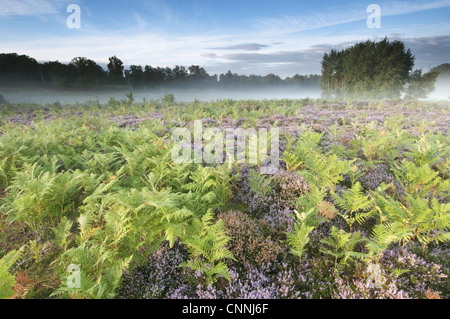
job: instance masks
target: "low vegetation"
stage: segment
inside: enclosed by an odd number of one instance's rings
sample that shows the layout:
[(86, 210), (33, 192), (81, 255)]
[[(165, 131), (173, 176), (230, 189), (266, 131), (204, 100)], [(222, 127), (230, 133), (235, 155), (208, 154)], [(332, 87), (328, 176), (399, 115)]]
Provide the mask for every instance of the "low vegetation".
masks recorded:
[[(450, 205), (449, 200), (449, 103), (396, 100), (375, 101), (275, 100), (220, 100), (209, 102), (180, 103), (168, 94), (164, 99), (138, 102), (130, 94), (126, 99), (102, 104), (95, 102), (72, 106), (27, 104), (2, 106), (0, 114), (0, 298), (310, 298), (448, 298)], [(205, 126), (220, 128), (280, 128), (280, 168), (273, 176), (260, 174), (260, 165), (228, 163), (210, 165), (194, 163), (175, 163), (171, 157), (173, 128), (190, 127), (200, 118)]]

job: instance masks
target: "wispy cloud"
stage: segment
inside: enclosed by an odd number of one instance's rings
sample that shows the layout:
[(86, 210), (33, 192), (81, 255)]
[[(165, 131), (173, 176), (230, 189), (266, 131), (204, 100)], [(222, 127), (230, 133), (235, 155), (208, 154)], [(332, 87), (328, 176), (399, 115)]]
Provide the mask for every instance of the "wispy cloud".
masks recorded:
[(227, 54), (223, 55), (223, 58), (234, 61), (239, 61), (247, 64), (270, 63), (284, 63), (297, 62), (310, 59), (311, 55), (309, 50), (304, 50), (300, 51), (282, 51), (271, 53), (262, 54), (260, 53), (249, 53)]
[(146, 12), (159, 17), (163, 19), (166, 23), (175, 24), (180, 24), (182, 21), (181, 15), (177, 13), (178, 12), (164, 0), (146, 0), (141, 2), (142, 6)]
[(433, 9), (437, 9), (446, 7), (450, 7), (450, 0), (443, 0), (439, 1), (426, 2), (422, 1), (418, 2), (410, 1), (397, 2), (393, 1), (386, 2), (382, 4), (383, 8), (383, 14), (388, 16), (408, 14), (411, 13), (424, 11)]
[(222, 47), (215, 47), (210, 49), (219, 50), (233, 50), (252, 51), (258, 51), (264, 48), (270, 47), (269, 46), (269, 45), (254, 43), (240, 43), (242, 44), (233, 45)]
[(450, 51), (450, 35), (445, 36), (425, 37), (406, 38), (402, 37), (397, 38), (393, 37), (391, 38), (400, 40), (404, 42), (406, 47), (410, 48), (412, 53), (416, 56), (415, 64), (415, 68), (425, 69), (426, 71), (431, 68), (436, 66), (441, 63), (450, 63), (450, 58), (448, 54)]
[(135, 13), (134, 12), (133, 17), (135, 21), (137, 26), (141, 29), (143, 29), (147, 27), (147, 23), (139, 14)]
[[(255, 20), (255, 29), (261, 30), (266, 34), (286, 34), (340, 25), (352, 22), (361, 21), (367, 19), (368, 15), (367, 10), (367, 5), (355, 3), (350, 3), (345, 9), (330, 7), (322, 10), (322, 11), (312, 15), (298, 16), (290, 16), (286, 15), (272, 18), (263, 18)], [(442, 0), (433, 2), (395, 1), (381, 1), (375, 2), (380, 6), (382, 16), (389, 16), (402, 15), (429, 10), (442, 8), (450, 6), (450, 0)]]
[(52, 15), (60, 13), (59, 7), (62, 1), (35, 0), (23, 0), (19, 1), (15, 0), (0, 0), (0, 16), (33, 16)]

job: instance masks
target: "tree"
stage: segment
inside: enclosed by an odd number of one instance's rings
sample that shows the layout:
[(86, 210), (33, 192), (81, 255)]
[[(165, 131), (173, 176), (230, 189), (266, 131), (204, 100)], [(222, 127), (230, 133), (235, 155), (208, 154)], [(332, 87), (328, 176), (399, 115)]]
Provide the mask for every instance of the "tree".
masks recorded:
[(120, 59), (115, 56), (109, 58), (109, 64), (107, 65), (108, 69), (108, 78), (110, 82), (114, 85), (119, 85), (123, 83), (124, 75), (124, 68), (123, 63)]
[(25, 55), (19, 55), (15, 53), (9, 53), (5, 54), (0, 54), (0, 79), (7, 81), (43, 81), (42, 72), (41, 73), (40, 65), (35, 59)]
[(272, 73), (271, 73), (269, 74), (268, 74), (262, 78), (262, 83), (266, 86), (277, 86), (280, 84), (281, 80), (281, 79), (279, 76)]
[(386, 38), (378, 42), (368, 41), (358, 43), (351, 47), (341, 51), (332, 50), (329, 54), (325, 53), (321, 63), (322, 65), (322, 77), (320, 83), (324, 97), (344, 98), (348, 97), (369, 98), (399, 98), (409, 80), (410, 73), (414, 65), (415, 58), (409, 49), (406, 50), (404, 44), (400, 41), (395, 41), (391, 42)]
[(55, 84), (60, 85), (64, 87), (68, 87), (73, 84), (76, 80), (76, 71), (74, 66), (72, 65), (63, 64), (58, 61), (49, 61), (51, 62), (46, 62), (41, 65), (43, 76), (45, 82), (51, 82)]
[(51, 62), (46, 62), (41, 65), (41, 67), (45, 83), (46, 82), (53, 82), (61, 84), (64, 84), (65, 75), (65, 71), (67, 67), (68, 66), (63, 64), (58, 61), (49, 61)]
[(84, 57), (76, 57), (70, 62), (69, 67), (74, 67), (75, 79), (76, 77), (75, 83), (79, 86), (83, 87), (98, 86), (101, 84), (105, 75), (105, 72), (102, 67), (92, 60), (88, 59)]
[(135, 88), (143, 86), (145, 82), (144, 81), (145, 77), (144, 76), (144, 71), (141, 65), (131, 65), (129, 70), (125, 70), (125, 77), (130, 85)]
[(322, 68), (321, 87), (326, 97), (330, 97), (332, 96), (337, 98), (344, 95), (344, 70), (343, 66), (344, 56), (347, 53), (344, 51), (339, 52), (335, 50), (331, 50), (329, 54), (325, 53), (321, 63), (322, 64)]
[(204, 85), (208, 82), (209, 78), (208, 74), (204, 68), (199, 66), (200, 65), (192, 65), (188, 68), (189, 72), (189, 84), (194, 85)]
[(435, 71), (439, 73), (439, 77), (441, 77), (450, 78), (450, 63), (445, 63), (437, 66), (432, 69), (431, 70), (431, 71)]
[(232, 73), (231, 70), (227, 70), (229, 71), (225, 74), (220, 74), (219, 78), (219, 82), (220, 86), (229, 88), (233, 87), (234, 88), (239, 86), (239, 77), (236, 73)]
[(435, 83), (439, 73), (438, 71), (431, 71), (427, 73), (423, 74), (421, 70), (416, 70), (410, 75), (409, 84), (405, 95), (405, 99), (413, 99), (426, 98), (430, 93), (434, 91), (435, 87)]
[(200, 79), (204, 78), (208, 76), (208, 74), (205, 69), (197, 65), (193, 65), (189, 67), (189, 75), (191, 78)]
[(450, 99), (450, 96), (448, 88), (450, 87), (450, 63), (447, 63), (439, 65), (438, 66), (432, 69), (431, 70), (431, 71), (435, 71), (439, 73), (435, 86), (435, 96), (444, 99)]
[(176, 65), (174, 69), (173, 68), (174, 78), (177, 82), (184, 82), (185, 78), (186, 80), (188, 76), (188, 72), (184, 66), (182, 66)]

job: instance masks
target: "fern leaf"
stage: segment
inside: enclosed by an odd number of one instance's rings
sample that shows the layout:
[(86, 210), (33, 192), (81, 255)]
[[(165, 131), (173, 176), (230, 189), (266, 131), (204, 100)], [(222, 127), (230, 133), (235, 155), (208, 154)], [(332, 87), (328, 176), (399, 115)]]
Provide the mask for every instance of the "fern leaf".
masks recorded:
[(65, 215), (60, 222), (57, 227), (52, 228), (52, 229), (54, 233), (55, 237), (53, 242), (57, 245), (61, 247), (65, 250), (67, 249), (68, 243), (67, 238), (71, 235), (70, 231), (73, 225), (73, 222), (69, 220)]
[(9, 252), (4, 256), (0, 260), (0, 299), (6, 299), (12, 297), (15, 293), (13, 289), (14, 285), (16, 281), (14, 277), (9, 272), (9, 271), (17, 260), (22, 256), (23, 251), (24, 247), (20, 248), (22, 249), (17, 250), (13, 250)]

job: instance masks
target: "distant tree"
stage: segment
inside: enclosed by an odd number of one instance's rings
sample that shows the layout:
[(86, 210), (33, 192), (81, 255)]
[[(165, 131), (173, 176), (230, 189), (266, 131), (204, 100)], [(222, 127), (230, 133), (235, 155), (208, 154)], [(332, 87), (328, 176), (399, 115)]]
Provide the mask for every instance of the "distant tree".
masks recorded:
[(164, 81), (164, 71), (162, 68), (158, 67), (155, 68), (151, 66), (147, 65), (146, 65), (144, 69), (144, 83), (145, 83), (147, 87), (157, 87), (155, 86), (161, 87)]
[(189, 83), (190, 85), (201, 86), (208, 84), (209, 80), (210, 80), (209, 75), (206, 70), (198, 65), (192, 65), (188, 67), (189, 75), (189, 79), (188, 77)]
[(439, 75), (438, 75), (435, 86), (435, 90), (436, 94), (441, 96), (441, 98), (446, 98), (450, 99), (450, 94), (449, 90), (450, 84), (450, 63), (446, 63), (437, 66), (430, 70), (433, 71), (438, 72)]
[(263, 77), (262, 80), (263, 85), (268, 86), (276, 86), (280, 85), (281, 81), (281, 79), (279, 76), (272, 73), (270, 73)]
[(321, 76), (317, 74), (311, 74), (307, 76), (306, 75), (305, 82), (305, 86), (312, 88), (318, 88), (319, 86)]
[(43, 81), (41, 71), (39, 67), (39, 64), (35, 59), (25, 55), (21, 55), (17, 57), (16, 64), (16, 69), (15, 69), (20, 76), (21, 80), (30, 81)]
[(109, 62), (107, 66), (108, 70), (108, 78), (110, 82), (114, 85), (119, 85), (123, 83), (124, 77), (124, 68), (123, 63), (120, 59), (115, 56), (109, 58)]
[(174, 78), (177, 82), (178, 83), (184, 83), (187, 78), (188, 78), (189, 74), (185, 67), (183, 66), (176, 65), (173, 70)]
[(219, 83), (221, 87), (231, 88), (231, 87), (235, 88), (238, 87), (240, 82), (238, 74), (230, 72), (232, 71), (230, 70), (228, 70), (226, 74), (223, 74), (223, 73), (219, 75)]
[(78, 86), (85, 87), (98, 86), (102, 83), (106, 73), (105, 72), (102, 67), (92, 60), (85, 57), (77, 57), (72, 59), (68, 67), (72, 67), (75, 74), (75, 78), (76, 78), (75, 82)]
[(125, 70), (125, 77), (127, 80), (129, 85), (130, 85), (135, 88), (139, 88), (145, 85), (145, 80), (144, 71), (141, 65), (131, 65), (129, 70)]
[(0, 94), (0, 105), (3, 104), (7, 104), (8, 103), (7, 100), (3, 97), (4, 96)]
[(406, 91), (404, 99), (413, 99), (426, 98), (430, 93), (434, 91), (435, 87), (435, 83), (439, 73), (438, 71), (431, 71), (427, 73), (423, 74), (421, 70), (415, 70), (410, 76), (409, 82)]
[(253, 88), (256, 88), (261, 86), (263, 81), (262, 76), (251, 74), (250, 76), (246, 77), (246, 86)]
[(57, 85), (60, 85), (64, 87), (67, 87), (76, 80), (76, 76), (74, 68), (69, 67), (69, 65), (60, 63), (59, 61), (52, 61), (46, 62), (41, 64), (42, 74), (43, 72), (43, 77), (45, 82), (51, 82)]
[(204, 68), (199, 66), (200, 65), (193, 65), (188, 68), (190, 77), (196, 79), (200, 79), (204, 78), (208, 76), (208, 74)]
[(378, 42), (369, 41), (358, 43), (351, 47), (341, 51), (332, 50), (329, 54), (325, 53), (322, 60), (322, 73), (320, 84), (325, 97), (343, 98), (347, 97), (370, 98), (396, 98), (400, 96), (409, 80), (410, 73), (414, 65), (415, 59), (410, 50), (406, 50), (404, 44), (399, 41), (391, 42), (386, 38)]
[(297, 74), (293, 75), (295, 76), (289, 77), (288, 77), (284, 80), (286, 84), (293, 87), (305, 85), (303, 84), (305, 83), (304, 76)]
[(439, 73), (439, 77), (443, 77), (450, 78), (450, 63), (444, 63), (446, 64), (441, 64), (431, 69), (431, 71), (434, 71)]
[(171, 83), (174, 79), (175, 81), (175, 74), (173, 69), (169, 67), (166, 67), (162, 69), (162, 73), (164, 78), (164, 81), (167, 83)]
[(44, 81), (43, 77), (39, 63), (35, 59), (25, 55), (19, 55), (15, 53), (0, 54), (0, 79), (7, 81)]

